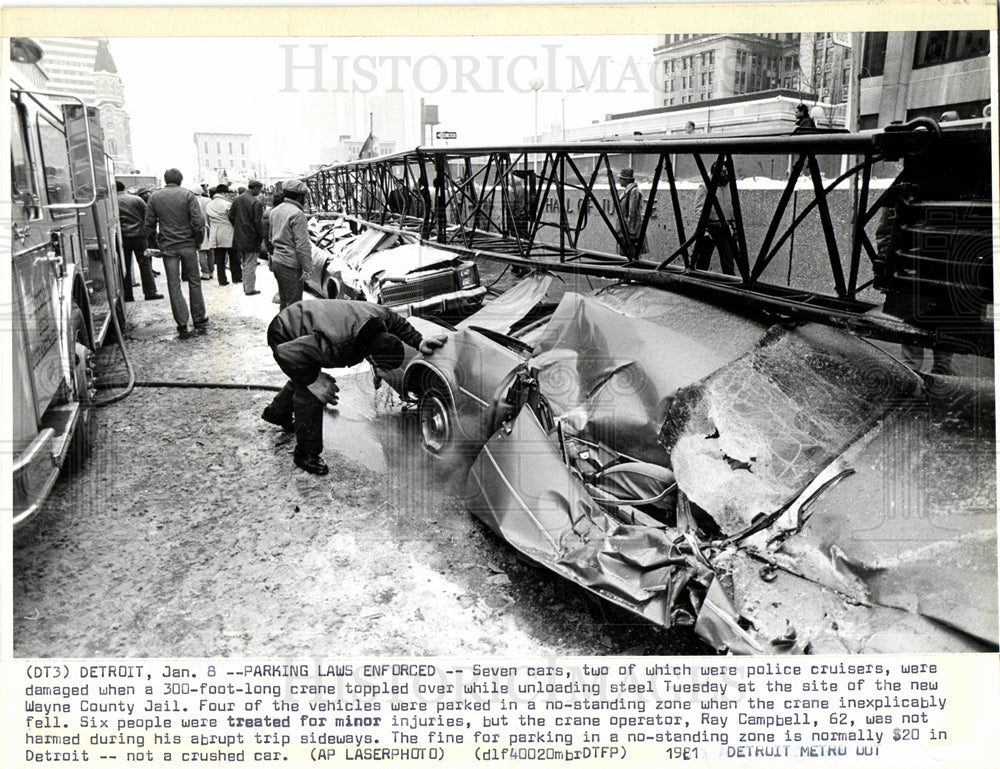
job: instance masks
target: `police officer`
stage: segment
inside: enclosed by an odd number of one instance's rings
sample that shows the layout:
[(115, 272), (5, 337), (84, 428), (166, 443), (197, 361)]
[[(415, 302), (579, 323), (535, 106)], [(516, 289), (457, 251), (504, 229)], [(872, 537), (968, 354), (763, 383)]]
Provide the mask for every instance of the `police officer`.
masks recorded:
[(296, 433), (295, 464), (309, 473), (324, 475), (328, 473), (328, 467), (321, 457), (323, 402), (336, 404), (338, 388), (333, 378), (322, 373), (321, 368), (346, 368), (368, 359), (378, 368), (385, 370), (397, 369), (404, 361), (404, 342), (428, 356), (447, 341), (444, 335), (426, 339), (403, 318), (388, 308), (368, 302), (343, 300), (306, 300), (295, 303), (280, 311), (267, 328), (267, 340), (277, 363), (290, 380), (261, 414), (263, 420)]

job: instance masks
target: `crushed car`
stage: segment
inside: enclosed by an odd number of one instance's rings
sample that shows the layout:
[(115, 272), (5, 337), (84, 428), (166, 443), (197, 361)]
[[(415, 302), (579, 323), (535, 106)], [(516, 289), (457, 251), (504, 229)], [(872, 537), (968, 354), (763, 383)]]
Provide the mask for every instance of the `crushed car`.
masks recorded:
[(478, 267), (474, 262), (461, 259), (454, 253), (422, 244), (415, 235), (369, 228), (355, 234), (344, 219), (312, 219), (309, 228), (313, 265), (305, 286), (324, 298), (361, 299), (385, 305), (404, 316), (436, 314), (469, 314), (482, 305), (486, 292), (480, 281)]
[[(995, 441), (993, 384), (956, 376), (928, 383), (881, 348), (839, 329), (816, 324), (771, 326), (684, 296), (648, 287), (616, 286), (590, 297), (567, 292), (549, 316), (532, 320), (526, 315), (545, 291), (542, 278), (525, 281), (450, 332), (449, 343), (429, 357), (411, 353), (399, 370), (377, 373), (417, 408), (423, 445), (435, 456), (468, 456), (468, 508), (520, 553), (603, 598), (664, 627), (687, 626), (718, 651), (749, 654), (996, 651), (998, 647)], [(441, 327), (419, 318), (421, 331), (438, 333)]]

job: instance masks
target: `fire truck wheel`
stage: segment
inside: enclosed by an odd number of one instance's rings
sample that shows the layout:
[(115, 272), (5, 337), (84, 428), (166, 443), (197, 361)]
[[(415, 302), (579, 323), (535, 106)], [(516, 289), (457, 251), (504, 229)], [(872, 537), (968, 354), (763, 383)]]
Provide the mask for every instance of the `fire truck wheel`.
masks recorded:
[(73, 306), (71, 321), (74, 362), (71, 370), (74, 396), (80, 403), (81, 409), (64, 467), (68, 471), (73, 472), (81, 469), (91, 451), (96, 431), (96, 419), (93, 406), (95, 392), (93, 366), (93, 354), (88, 345), (85, 317), (78, 305)]

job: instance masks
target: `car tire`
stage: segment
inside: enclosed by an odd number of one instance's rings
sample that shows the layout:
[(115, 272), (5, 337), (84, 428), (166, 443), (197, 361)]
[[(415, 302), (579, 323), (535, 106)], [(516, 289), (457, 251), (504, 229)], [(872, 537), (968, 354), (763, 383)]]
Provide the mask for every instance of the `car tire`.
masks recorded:
[(82, 468), (90, 454), (95, 441), (97, 422), (94, 413), (94, 378), (92, 358), (84, 314), (78, 305), (74, 304), (71, 316), (72, 343), (74, 347), (71, 353), (74, 357), (71, 369), (73, 395), (80, 404), (80, 412), (63, 469), (71, 473), (78, 471)]
[(440, 458), (448, 456), (455, 447), (455, 413), (449, 397), (443, 388), (437, 384), (431, 384), (421, 393), (418, 405), (418, 413), (422, 448), (433, 457)]

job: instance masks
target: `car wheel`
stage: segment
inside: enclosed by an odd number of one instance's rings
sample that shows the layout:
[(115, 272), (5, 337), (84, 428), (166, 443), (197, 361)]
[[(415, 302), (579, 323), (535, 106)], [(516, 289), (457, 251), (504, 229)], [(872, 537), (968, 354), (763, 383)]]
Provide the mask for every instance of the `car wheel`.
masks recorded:
[(93, 364), (93, 355), (88, 345), (88, 337), (84, 314), (78, 305), (74, 305), (71, 317), (71, 323), (74, 361), (71, 370), (73, 394), (80, 404), (81, 409), (64, 467), (71, 472), (80, 470), (90, 454), (95, 439), (97, 422), (93, 410), (95, 392)]
[(422, 446), (431, 455), (437, 457), (443, 456), (452, 446), (454, 439), (454, 414), (448, 395), (438, 386), (431, 386), (421, 394), (418, 407)]

